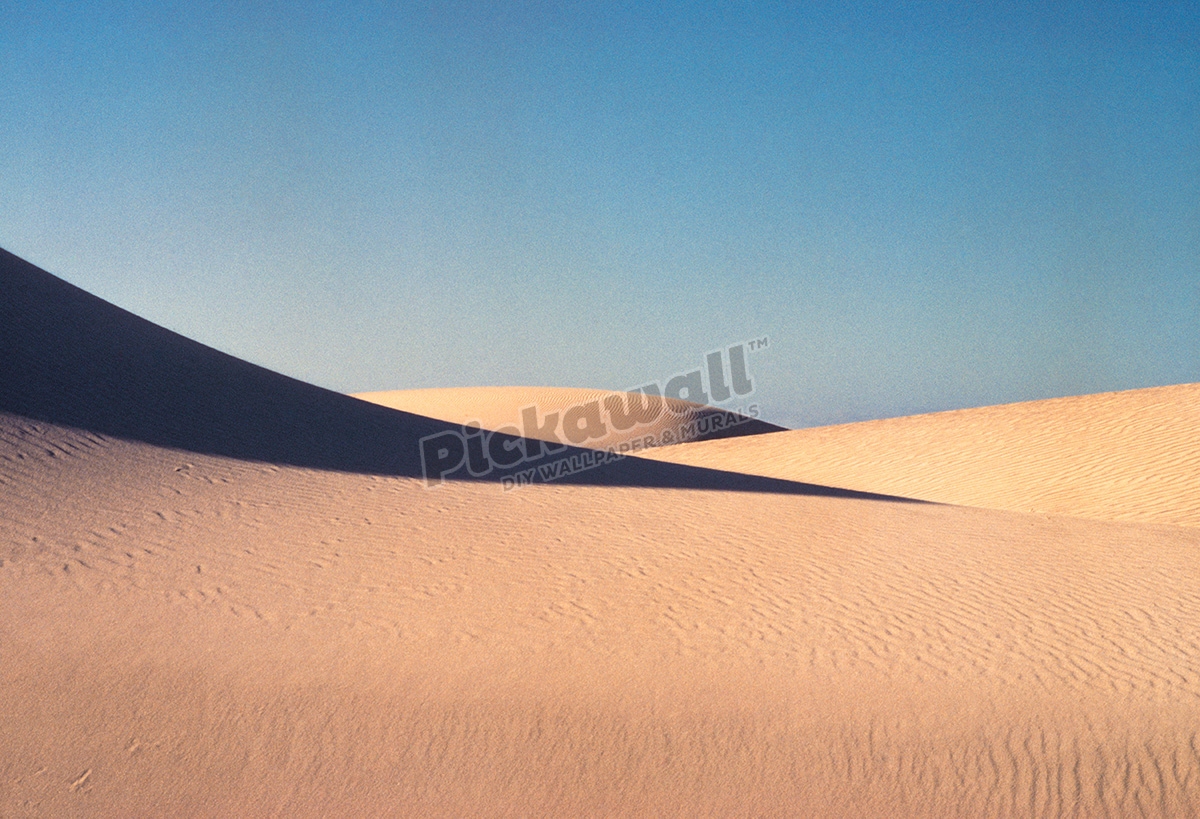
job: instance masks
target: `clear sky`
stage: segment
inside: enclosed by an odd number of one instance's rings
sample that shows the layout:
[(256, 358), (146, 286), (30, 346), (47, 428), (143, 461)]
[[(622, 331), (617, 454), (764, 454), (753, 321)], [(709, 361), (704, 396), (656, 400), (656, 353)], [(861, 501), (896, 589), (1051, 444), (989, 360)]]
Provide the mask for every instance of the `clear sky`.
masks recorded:
[(514, 384), (627, 388), (700, 367), (709, 350), (765, 335), (771, 346), (749, 357), (765, 418), (795, 426), (1200, 380), (1200, 7), (1195, 3), (641, 3), (0, 3), (0, 246), (120, 306), (226, 352), (338, 391)]

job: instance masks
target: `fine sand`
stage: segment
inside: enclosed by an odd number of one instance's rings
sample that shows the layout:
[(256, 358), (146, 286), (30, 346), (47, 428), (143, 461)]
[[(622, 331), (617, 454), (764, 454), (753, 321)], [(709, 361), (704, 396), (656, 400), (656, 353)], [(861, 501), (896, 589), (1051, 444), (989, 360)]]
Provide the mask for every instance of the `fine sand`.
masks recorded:
[(996, 407), (816, 430), (768, 433), (662, 447), (594, 470), (591, 479), (505, 489), (490, 477), (425, 487), (415, 442), (471, 420), (502, 420), (529, 395), (501, 389), (441, 413), (393, 410), (295, 382), (174, 336), (0, 252), (0, 816), (1194, 816), (1200, 813), (1200, 580), (1195, 385)]

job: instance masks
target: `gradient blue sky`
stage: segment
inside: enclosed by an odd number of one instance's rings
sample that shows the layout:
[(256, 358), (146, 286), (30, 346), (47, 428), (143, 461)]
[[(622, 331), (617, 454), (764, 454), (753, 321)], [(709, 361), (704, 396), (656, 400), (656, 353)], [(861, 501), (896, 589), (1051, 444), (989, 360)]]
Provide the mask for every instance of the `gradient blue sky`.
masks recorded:
[(1200, 380), (1200, 12), (1196, 3), (766, 4), (17, 3), (0, 1), (0, 246), (122, 307), (229, 353), (338, 391), (515, 384), (626, 388), (700, 366), (708, 350), (767, 335), (771, 346), (749, 360), (766, 418), (795, 426)]

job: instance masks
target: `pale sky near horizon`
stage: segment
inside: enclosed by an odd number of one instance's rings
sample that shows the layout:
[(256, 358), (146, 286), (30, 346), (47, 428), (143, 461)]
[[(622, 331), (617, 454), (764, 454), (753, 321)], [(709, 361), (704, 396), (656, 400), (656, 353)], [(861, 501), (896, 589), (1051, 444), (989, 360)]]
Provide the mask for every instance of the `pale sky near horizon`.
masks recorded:
[(337, 391), (513, 384), (629, 388), (702, 366), (706, 352), (748, 339), (771, 339), (749, 362), (765, 418), (794, 427), (1047, 397), (1200, 381), (1200, 6), (1194, 3), (820, 3), (745, 4), (489, 3), (0, 3), (0, 246), (130, 311), (224, 351)]

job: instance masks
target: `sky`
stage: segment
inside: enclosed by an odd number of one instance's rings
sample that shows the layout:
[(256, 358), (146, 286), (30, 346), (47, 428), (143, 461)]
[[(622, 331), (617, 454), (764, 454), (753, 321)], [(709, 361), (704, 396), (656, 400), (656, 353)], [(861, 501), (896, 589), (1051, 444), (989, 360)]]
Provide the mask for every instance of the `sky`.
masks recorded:
[(1200, 380), (1200, 7), (1195, 3), (366, 3), (52, 3), (0, 1), (0, 246), (125, 309), (225, 352), (339, 392), (456, 386), (539, 385), (628, 389), (703, 367), (707, 352), (766, 337), (768, 345), (747, 354), (754, 395), (763, 418), (796, 427)]

